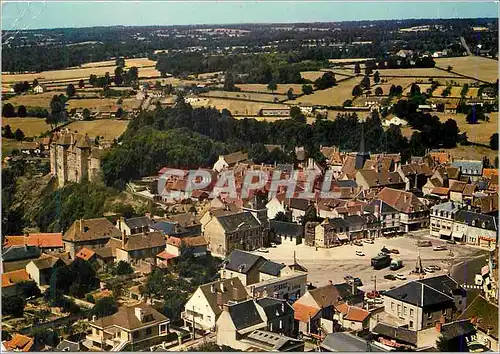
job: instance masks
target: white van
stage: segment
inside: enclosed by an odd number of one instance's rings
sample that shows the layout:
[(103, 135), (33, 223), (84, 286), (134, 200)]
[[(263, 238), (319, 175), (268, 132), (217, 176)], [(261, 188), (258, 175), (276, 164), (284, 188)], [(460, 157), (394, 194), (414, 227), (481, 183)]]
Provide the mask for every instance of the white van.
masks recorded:
[(480, 286), (484, 285), (483, 284), (483, 278), (481, 274), (476, 274), (475, 277), (475, 285)]

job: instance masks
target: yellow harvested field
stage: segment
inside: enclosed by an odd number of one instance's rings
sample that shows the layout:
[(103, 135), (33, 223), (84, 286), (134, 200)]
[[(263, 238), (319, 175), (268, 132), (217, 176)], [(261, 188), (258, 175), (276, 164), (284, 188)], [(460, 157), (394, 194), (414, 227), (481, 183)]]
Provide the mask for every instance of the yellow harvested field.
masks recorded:
[[(103, 76), (108, 71), (112, 76), (116, 67), (114, 63), (110, 66), (100, 66), (75, 68), (71, 68), (59, 70), (46, 71), (38, 73), (20, 74), (2, 74), (2, 82), (8, 84), (12, 84), (16, 82), (23, 81), (31, 82), (36, 78), (40, 83), (67, 81), (75, 81), (81, 79), (87, 80), (92, 73), (98, 76)], [(159, 77), (160, 73), (154, 68), (155, 62), (151, 61), (153, 66), (143, 67), (145, 66), (139, 67), (139, 77)], [(129, 65), (126, 59), (126, 66), (128, 69)], [(135, 59), (139, 62), (139, 59)]]
[(473, 98), (473, 97), (477, 97), (479, 92), (479, 88), (469, 88), (467, 92), (466, 97)]
[(467, 83), (470, 86), (474, 85), (478, 85), (481, 83), (478, 81), (473, 79), (463, 78), (438, 78), (433, 80), (437, 81), (440, 85), (446, 85), (444, 86), (450, 85), (448, 84), (462, 86)]
[(313, 81), (313, 82), (317, 79), (321, 77), (326, 73), (322, 71), (303, 71), (305, 72), (300, 72), (302, 78), (308, 80)]
[(329, 59), (327, 60), (331, 63), (337, 64), (344, 63), (361, 62), (364, 62), (368, 60), (372, 60), (375, 58), (349, 58), (347, 59)]
[(16, 107), (20, 105), (23, 105), (27, 107), (38, 107), (49, 108), (51, 101), (54, 95), (59, 94), (55, 92), (46, 92), (39, 94), (24, 94), (12, 97), (7, 102), (11, 104)]
[(288, 101), (285, 103), (298, 103), (315, 105), (334, 106), (338, 106), (342, 105), (344, 101), (348, 99), (352, 99), (352, 90), (354, 86), (358, 84), (361, 79), (359, 78), (354, 78), (347, 80), (343, 81), (336, 86), (325, 90), (319, 90), (310, 95), (305, 95), (300, 97), (293, 101)]
[(233, 100), (214, 98), (208, 98), (206, 99), (201, 99), (200, 101), (191, 103), (192, 107), (214, 107), (219, 110), (226, 108), (234, 115), (257, 115), (262, 108), (287, 108), (290, 106), (283, 104), (278, 104), (266, 103), (243, 101)]
[[(243, 91), (266, 92), (270, 92), (267, 88), (267, 84), (237, 84), (239, 85), (235, 85)], [(278, 84), (275, 93), (279, 93), (284, 94), (291, 88), (293, 89), (294, 94), (302, 94), (302, 84)]]
[(73, 99), (69, 100), (66, 104), (67, 109), (69, 110), (74, 108), (79, 109), (83, 109), (87, 108), (90, 110), (98, 111), (99, 110), (106, 110), (110, 109), (116, 105), (117, 98), (110, 98), (96, 99), (92, 98), (90, 99)]
[(19, 129), (23, 131), (26, 137), (38, 137), (43, 133), (47, 131), (51, 130), (50, 125), (45, 123), (45, 119), (43, 118), (32, 117), (18, 118), (6, 118), (2, 117), (2, 127), (9, 125), (12, 131)]
[(456, 74), (451, 73), (435, 68), (410, 68), (406, 69), (384, 69), (378, 70), (381, 77), (386, 76), (397, 76), (402, 77), (400, 76), (421, 77), (432, 77), (436, 76), (447, 77), (460, 77)]
[[(156, 65), (156, 61), (151, 60), (147, 58), (131, 58), (129, 59), (125, 59), (125, 64), (126, 68), (129, 68), (134, 66), (139, 68), (142, 67), (150, 66), (154, 66)], [(90, 68), (107, 66), (111, 66), (116, 67), (115, 62), (116, 64), (115, 60), (107, 60), (109, 61), (104, 61), (88, 63), (83, 64), (78, 67), (85, 68)]]
[(498, 152), (489, 148), (480, 146), (460, 146), (460, 145), (452, 149), (446, 149), (451, 152), (452, 156), (457, 159), (462, 159), (482, 160), (485, 155), (492, 163), (497, 155), (498, 157)]
[(127, 127), (129, 121), (120, 120), (100, 119), (102, 120), (86, 121), (79, 121), (70, 123), (66, 128), (73, 132), (77, 132), (81, 134), (87, 134), (91, 137), (102, 136), (106, 139), (113, 140), (111, 139), (117, 138), (123, 134)]
[(200, 96), (205, 97), (229, 98), (242, 99), (256, 101), (269, 102), (273, 103), (275, 100), (280, 101), (286, 100), (288, 96), (276, 94), (271, 94), (240, 92), (216, 91), (210, 91), (206, 93), (204, 93)]
[(461, 97), (461, 93), (463, 88), (459, 86), (455, 86), (451, 88), (450, 98), (451, 97)]
[(499, 78), (498, 69), (498, 61), (496, 60), (475, 56), (465, 56), (467, 57), (443, 58), (439, 58), (435, 59), (437, 68), (438, 67), (445, 69), (449, 66), (451, 66), (454, 72), (488, 82), (494, 82)]
[(435, 97), (443, 97), (442, 94), (442, 93), (446, 88), (448, 86), (439, 86), (433, 91), (432, 96)]
[(489, 140), (492, 134), (498, 130), (498, 112), (493, 112), (486, 115), (490, 117), (490, 122), (485, 122), (483, 121), (478, 124), (468, 124), (465, 119), (465, 114), (456, 114), (432, 113), (436, 115), (440, 118), (440, 121), (444, 122), (450, 118), (455, 120), (461, 132), (466, 132), (469, 141), (472, 142), (485, 144), (489, 144)]
[[(420, 92), (425, 94), (426, 90), (430, 89), (432, 85), (430, 84), (418, 84), (419, 88), (420, 86)], [(409, 94), (411, 89), (411, 85), (410, 85), (404, 90), (403, 95), (407, 95)]]

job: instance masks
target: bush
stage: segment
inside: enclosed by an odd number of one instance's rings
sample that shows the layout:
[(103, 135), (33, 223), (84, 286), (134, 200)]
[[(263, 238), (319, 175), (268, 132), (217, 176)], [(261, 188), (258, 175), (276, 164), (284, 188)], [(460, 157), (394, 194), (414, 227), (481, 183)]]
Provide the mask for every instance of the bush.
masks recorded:
[(114, 274), (117, 275), (122, 275), (129, 274), (133, 273), (133, 270), (131, 266), (128, 262), (123, 261), (119, 261), (116, 266), (114, 270)]
[(118, 305), (115, 298), (113, 297), (103, 297), (97, 301), (91, 311), (92, 315), (97, 317), (98, 318), (104, 317), (112, 315), (118, 311)]
[(92, 294), (87, 294), (86, 297), (86, 301), (90, 302), (91, 303), (95, 303), (95, 299)]
[(16, 317), (22, 317), (24, 313), (24, 308), (26, 304), (25, 299), (22, 297), (18, 296), (8, 297), (2, 296), (2, 315), (10, 315)]

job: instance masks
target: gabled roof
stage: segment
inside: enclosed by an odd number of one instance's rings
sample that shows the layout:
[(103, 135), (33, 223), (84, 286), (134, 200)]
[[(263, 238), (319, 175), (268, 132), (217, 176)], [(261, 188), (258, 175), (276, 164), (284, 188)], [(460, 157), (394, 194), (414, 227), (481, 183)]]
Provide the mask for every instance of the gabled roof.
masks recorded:
[(477, 160), (457, 160), (452, 162), (452, 166), (460, 169), (461, 173), (463, 174), (465, 173), (471, 175), (482, 175), (483, 163), (482, 161)]
[(141, 217), (137, 217), (126, 219), (124, 221), (127, 226), (132, 229), (139, 228), (148, 227), (154, 224), (154, 221), (149, 218), (150, 217), (143, 216)]
[(362, 216), (358, 215), (348, 215), (347, 217), (346, 215), (344, 220), (345, 220), (349, 226), (350, 227), (358, 226), (362, 226), (365, 225), (365, 220)]
[(378, 322), (372, 331), (372, 332), (404, 343), (406, 344), (417, 345), (417, 332), (405, 328), (392, 326), (388, 324)]
[(239, 151), (227, 155), (223, 155), (224, 160), (225, 160), (228, 165), (233, 165), (239, 162), (242, 162), (248, 160), (248, 153), (245, 153), (241, 151)]
[(338, 304), (342, 299), (338, 290), (331, 284), (308, 291), (312, 298), (313, 298), (320, 308), (324, 308)]
[(366, 340), (351, 333), (345, 332), (336, 332), (328, 334), (322, 342), (321, 347), (329, 351), (344, 352), (364, 352), (368, 351), (375, 352), (386, 352), (382, 348), (373, 343), (371, 343)]
[(311, 204), (309, 200), (300, 198), (290, 198), (288, 202), (289, 206), (291, 209), (295, 209), (303, 211), (305, 211), (309, 208)]
[(293, 309), (291, 305), (285, 300), (268, 297), (264, 297), (256, 300), (257, 304), (262, 307), (266, 315), (268, 322), (280, 317), (284, 316), (284, 315), (293, 313)]
[(364, 296), (365, 292), (361, 290), (356, 288), (354, 295), (353, 292), (353, 286), (346, 283), (338, 283), (340, 284), (336, 284), (332, 285), (338, 290), (339, 294), (343, 301), (352, 305), (363, 304), (364, 300)]
[(227, 260), (228, 263), (226, 264), (225, 269), (234, 271), (245, 274), (249, 272), (254, 266), (259, 266), (264, 263), (266, 259), (260, 256), (247, 252), (239, 250), (233, 250), (228, 257)]
[(284, 222), (275, 220), (270, 220), (269, 225), (270, 223), (270, 230), (275, 232), (278, 235), (283, 235), (296, 237), (304, 235), (303, 234), (303, 225), (288, 222)]
[(460, 181), (456, 181), (452, 183), (449, 189), (451, 193), (452, 192), (460, 192), (460, 193), (464, 191), (464, 189), (467, 184), (468, 183)]
[[(156, 323), (164, 322), (169, 319), (149, 305), (144, 303), (140, 303), (132, 306), (123, 306), (118, 309), (118, 312), (112, 315), (101, 318), (91, 322), (91, 323), (99, 328), (106, 328), (116, 326), (129, 330), (132, 330), (147, 325), (152, 325)], [(145, 317), (141, 323), (140, 319), (135, 314), (135, 309), (140, 308)]]
[(41, 248), (52, 248), (63, 247), (62, 233), (33, 233), (26, 236), (6, 236), (5, 238), (4, 247), (8, 247), (12, 246), (17, 245), (37, 246)]
[(474, 212), (465, 210), (461, 210), (455, 214), (455, 221), (465, 224), (472, 227), (474, 223), (474, 227), (494, 231), (498, 230), (497, 219), (493, 216)]
[(498, 317), (499, 310), (498, 306), (492, 303), (488, 302), (485, 298), (478, 294), (465, 310), (459, 317), (459, 319), (471, 319), (479, 329), (485, 333), (489, 333), (489, 335), (496, 339), (498, 339), (499, 324)]
[(235, 304), (228, 305), (229, 309), (229, 313), (234, 325), (238, 331), (263, 323), (264, 323), (264, 320), (259, 313), (257, 309), (255, 301), (253, 299), (249, 299)]
[(449, 323), (446, 323), (441, 326), (441, 334), (444, 338), (448, 340), (462, 336), (465, 336), (476, 332), (474, 325), (467, 319), (465, 320), (460, 320)]
[(302, 322), (309, 322), (309, 320), (315, 316), (321, 309), (316, 308), (311, 306), (304, 305), (297, 302), (296, 301), (293, 305), (294, 313), (294, 318), (299, 321)]
[(165, 251), (163, 251), (156, 255), (156, 257), (164, 260), (168, 260), (177, 258), (179, 256), (176, 256), (172, 254)]
[(46, 255), (46, 256), (32, 261), (36, 267), (40, 270), (42, 270), (52, 268), (53, 268), (59, 261), (61, 265), (65, 264), (62, 260), (56, 257), (50, 255)]
[(23, 269), (22, 269), (10, 272), (2, 273), (2, 282), (1, 287), (3, 288), (11, 286), (16, 284), (17, 283), (30, 280), (30, 277), (28, 273)]
[(397, 210), (395, 209), (387, 203), (382, 200), (378, 199), (372, 201), (367, 205), (365, 206), (364, 210), (372, 213), (376, 213), (375, 212), (378, 206), (379, 213), (383, 214), (390, 213), (390, 214), (397, 213)]
[(362, 322), (366, 320), (366, 319), (370, 314), (368, 311), (361, 308), (355, 306), (351, 306), (346, 303), (343, 303), (335, 305), (335, 307), (339, 312), (343, 314), (343, 318), (346, 320), (357, 322)]
[(180, 247), (183, 242), (185, 246), (190, 247), (195, 247), (204, 246), (208, 245), (208, 243), (204, 236), (200, 236), (186, 237), (180, 238), (171, 236), (167, 238), (166, 244), (175, 246), (176, 247)]
[[(246, 299), (249, 294), (239, 278), (235, 277), (228, 279), (222, 279), (199, 286), (199, 288), (204, 295), (210, 307), (217, 316), (222, 312), (222, 305), (226, 304), (230, 301), (241, 301)], [(219, 305), (218, 301), (222, 301)]]
[(440, 275), (432, 277), (421, 279), (416, 281), (431, 287), (436, 290), (449, 296), (451, 296), (458, 291), (462, 291), (465, 297), (465, 291), (461, 288), (457, 282), (447, 275)]
[(36, 258), (40, 257), (41, 251), (39, 247), (35, 246), (13, 246), (3, 250), (2, 255), (2, 262), (9, 262), (21, 260), (25, 259)]
[(19, 334), (15, 334), (11, 339), (12, 340), (4, 341), (3, 344), (8, 351), (17, 351), (30, 352), (34, 345), (34, 339), (30, 337)]
[(261, 226), (259, 222), (250, 212), (242, 212), (240, 213), (232, 214), (220, 216), (215, 217), (219, 222), (226, 232), (231, 232), (240, 229), (253, 228)]
[(166, 246), (166, 243), (164, 235), (161, 232), (157, 231), (155, 232), (143, 233), (130, 235), (126, 237), (126, 241), (124, 247), (121, 242), (117, 243), (117, 248), (124, 249), (122, 250), (130, 251), (148, 249), (159, 247)]
[(285, 265), (268, 260), (267, 261), (263, 263), (261, 267), (259, 268), (259, 272), (270, 275), (274, 276), (278, 276), (283, 268), (285, 268)]
[(84, 219), (76, 220), (67, 231), (63, 234), (63, 240), (73, 242), (80, 242), (97, 240), (102, 239), (108, 239), (111, 237), (121, 238), (121, 233), (107, 218), (97, 218), (95, 219)]
[(439, 291), (424, 283), (413, 281), (389, 291), (384, 295), (419, 307), (426, 307), (441, 304), (448, 304), (453, 301), (453, 297), (447, 295)]
[(77, 257), (87, 261), (91, 259), (95, 254), (96, 253), (92, 250), (85, 247), (84, 247), (74, 256)]
[(400, 212), (407, 213), (422, 211), (428, 210), (428, 207), (416, 197), (413, 193), (389, 188), (385, 187), (377, 196), (377, 198), (382, 200)]
[(374, 187), (378, 187), (394, 185), (405, 183), (402, 179), (400, 174), (396, 172), (392, 172), (384, 171), (378, 172), (372, 169), (363, 169), (357, 171), (363, 178), (367, 183), (370, 188)]
[(190, 227), (197, 226), (201, 225), (201, 224), (197, 217), (190, 213), (183, 213), (179, 214), (171, 215), (169, 217), (164, 220), (177, 223), (181, 226), (184, 227)]

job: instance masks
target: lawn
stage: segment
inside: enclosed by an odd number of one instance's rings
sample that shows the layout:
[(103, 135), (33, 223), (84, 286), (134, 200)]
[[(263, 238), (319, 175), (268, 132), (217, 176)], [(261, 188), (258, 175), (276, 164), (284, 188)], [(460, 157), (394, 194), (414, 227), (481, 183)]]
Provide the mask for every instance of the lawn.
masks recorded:
[(347, 63), (358, 62), (364, 62), (368, 60), (372, 60), (375, 58), (350, 58), (346, 59), (328, 59), (329, 62), (335, 64)]
[(303, 71), (305, 72), (300, 72), (302, 78), (313, 82), (317, 79), (323, 76), (326, 73), (323, 71)]
[[(133, 58), (129, 59), (125, 59), (125, 64), (127, 69), (128, 68), (134, 66), (138, 67), (139, 68), (149, 66), (154, 66), (156, 65), (156, 61), (151, 60), (147, 58)], [(104, 61), (88, 63), (83, 64), (79, 67), (84, 68), (99, 67), (108, 66), (112, 66), (116, 67), (115, 64), (115, 60), (110, 60), (108, 61)]]
[(261, 108), (288, 108), (288, 105), (280, 104), (263, 103), (255, 102), (222, 99), (216, 98), (210, 98), (206, 99), (203, 99), (198, 102), (190, 103), (194, 107), (214, 107), (219, 110), (226, 108), (234, 115), (257, 115)]
[(70, 110), (74, 108), (77, 109), (84, 109), (86, 108), (92, 111), (100, 111), (113, 109), (115, 108), (117, 99), (115, 98), (90, 98), (88, 99), (70, 99), (66, 104), (67, 109)]
[(206, 97), (230, 98), (240, 99), (244, 99), (256, 101), (269, 102), (273, 103), (275, 99), (281, 101), (287, 99), (287, 96), (278, 94), (266, 94), (256, 93), (240, 92), (218, 91), (210, 91), (201, 95), (201, 96)]
[(129, 121), (101, 119), (103, 120), (85, 121), (81, 121), (73, 122), (66, 126), (70, 131), (77, 132), (81, 134), (87, 134), (91, 137), (100, 136), (100, 137), (104, 136), (105, 139), (110, 140), (117, 138), (125, 131)]
[(24, 133), (26, 137), (38, 137), (43, 133), (50, 130), (50, 125), (45, 123), (45, 119), (41, 118), (31, 117), (19, 118), (2, 118), (2, 126), (10, 125), (11, 129), (14, 132), (17, 128), (21, 129)]
[(341, 106), (345, 100), (352, 99), (352, 90), (355, 85), (358, 84), (361, 79), (359, 78), (354, 78), (347, 80), (343, 81), (336, 86), (325, 90), (319, 90), (310, 95), (305, 95), (300, 97), (293, 101), (287, 101), (287, 103), (299, 103), (315, 105), (334, 106)]
[[(292, 88), (294, 93), (297, 94), (301, 94), (302, 92), (302, 84), (278, 84), (275, 93), (279, 93), (284, 94), (291, 88)], [(267, 84), (238, 84), (237, 87), (241, 89), (243, 91), (266, 92), (270, 92), (267, 88)]]
[(465, 56), (467, 57), (444, 58), (439, 58), (435, 59), (436, 63), (436, 67), (447, 69), (448, 66), (451, 66), (454, 72), (488, 82), (495, 82), (498, 78), (498, 61), (496, 60), (475, 56)]
[(453, 156), (457, 159), (482, 160), (484, 156), (488, 157), (492, 163), (497, 155), (498, 157), (498, 152), (485, 147), (477, 146), (458, 146), (454, 148), (449, 150)]
[(394, 76), (399, 77), (403, 76), (418, 77), (428, 77), (426, 78), (438, 76), (445, 77), (460, 77), (456, 74), (455, 74), (440, 70), (436, 68), (409, 68), (407, 69), (384, 69), (378, 70), (381, 77), (384, 76)]

